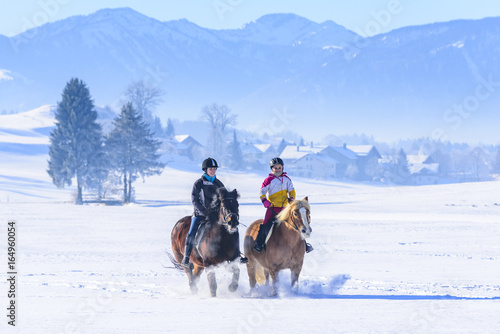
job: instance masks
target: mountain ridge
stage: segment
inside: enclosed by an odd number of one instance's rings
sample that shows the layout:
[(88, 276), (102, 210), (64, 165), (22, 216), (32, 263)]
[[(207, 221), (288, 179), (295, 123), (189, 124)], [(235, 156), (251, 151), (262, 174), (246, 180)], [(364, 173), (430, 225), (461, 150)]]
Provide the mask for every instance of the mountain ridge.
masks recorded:
[[(493, 83), (500, 79), (500, 18), (488, 18), (481, 20), (463, 20), (401, 28), (365, 39), (332, 21), (317, 23), (293, 14), (268, 14), (238, 29), (216, 30), (203, 28), (186, 20), (161, 22), (127, 8), (101, 10), (93, 14), (73, 17), (43, 26), (11, 38), (0, 36), (0, 45), (11, 44), (12, 48), (2, 49), (0, 68), (8, 71), (13, 80), (0, 80), (0, 110), (29, 110), (45, 104), (56, 104), (66, 82), (72, 77), (79, 77), (87, 83), (97, 105), (110, 105), (116, 110), (123, 91), (131, 81), (141, 79), (153, 82), (166, 92), (165, 101), (157, 111), (161, 118), (198, 118), (202, 107), (213, 102), (227, 105), (238, 115), (240, 123), (255, 131), (277, 132), (290, 128), (310, 136), (342, 131), (346, 133), (363, 132), (381, 136), (389, 134), (393, 137), (429, 135), (435, 127), (447, 127), (446, 137), (469, 140), (478, 134), (474, 127), (484, 126), (489, 141), (496, 140), (491, 124), (500, 120), (494, 111), (500, 96), (495, 85), (487, 99), (479, 100), (473, 117), (455, 112), (454, 117), (461, 117), (464, 125), (457, 131), (446, 122), (444, 117), (454, 104), (463, 104), (473, 97), (478, 86), (491, 76)], [(280, 121), (278, 126), (268, 126), (274, 118)], [(300, 119), (304, 113), (313, 115), (305, 120)]]

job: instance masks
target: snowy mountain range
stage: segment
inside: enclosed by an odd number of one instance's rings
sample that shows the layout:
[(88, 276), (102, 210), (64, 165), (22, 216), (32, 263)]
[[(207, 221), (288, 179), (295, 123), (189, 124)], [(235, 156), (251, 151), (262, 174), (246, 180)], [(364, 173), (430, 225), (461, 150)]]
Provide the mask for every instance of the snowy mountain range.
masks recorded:
[(271, 134), (290, 129), (316, 140), (330, 133), (340, 134), (365, 132), (384, 140), (426, 136), (441, 140), (499, 142), (495, 126), (500, 120), (500, 114), (496, 112), (500, 96), (500, 18), (489, 18), (473, 21), (464, 20), (403, 28), (365, 39), (331, 21), (316, 23), (293, 14), (271, 14), (249, 23), (240, 29), (224, 30), (205, 29), (185, 20), (161, 22), (127, 8), (102, 10), (87, 16), (76, 16), (40, 27), (10, 38), (0, 35), (0, 110), (26, 111), (59, 101), (64, 86), (71, 77), (78, 77), (86, 82), (97, 105), (109, 105), (118, 110), (122, 92), (131, 81), (142, 79), (155, 83), (166, 92), (165, 101), (157, 111), (161, 118), (197, 119), (203, 106), (213, 102), (228, 105), (238, 116), (239, 125), (247, 129)]

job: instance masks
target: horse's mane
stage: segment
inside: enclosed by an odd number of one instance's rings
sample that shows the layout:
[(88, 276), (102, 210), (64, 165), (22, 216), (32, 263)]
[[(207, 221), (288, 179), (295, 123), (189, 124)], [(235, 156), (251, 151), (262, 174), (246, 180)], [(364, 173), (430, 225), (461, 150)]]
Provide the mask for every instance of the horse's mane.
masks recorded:
[(303, 207), (310, 211), (310, 205), (308, 201), (304, 199), (302, 200), (298, 200), (296, 199), (283, 209), (276, 217), (278, 221), (278, 223), (282, 221), (286, 221), (290, 219), (291, 216), (294, 211)]
[(239, 198), (239, 194), (236, 189), (229, 191), (225, 188), (218, 188), (215, 195), (210, 207), (207, 209), (209, 209), (209, 213), (208, 215), (209, 221), (213, 221), (218, 219), (219, 212), (220, 206), (222, 201), (226, 199), (232, 199), (236, 200)]

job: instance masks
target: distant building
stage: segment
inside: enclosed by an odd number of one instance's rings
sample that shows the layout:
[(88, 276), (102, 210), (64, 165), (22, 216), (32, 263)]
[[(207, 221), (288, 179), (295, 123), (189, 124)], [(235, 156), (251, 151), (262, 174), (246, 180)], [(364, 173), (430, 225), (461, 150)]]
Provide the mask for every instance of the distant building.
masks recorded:
[(176, 147), (176, 151), (178, 155), (185, 156), (192, 160), (201, 159), (203, 151), (203, 146), (195, 139), (189, 135), (175, 135), (174, 138), (174, 142)]
[(337, 177), (337, 166), (338, 162), (328, 154), (329, 146), (315, 146), (312, 144), (309, 146), (302, 146), (290, 145), (286, 146), (280, 156), (283, 160), (285, 165), (285, 170), (297, 176), (304, 177), (327, 179)]
[(437, 184), (439, 181), (439, 164), (434, 161), (432, 157), (425, 155), (420, 154), (418, 155), (407, 155), (408, 166), (410, 173), (410, 178), (409, 182), (413, 185), (424, 185)]
[(312, 142), (309, 146), (301, 145), (303, 146), (290, 145), (286, 146), (280, 156), (283, 160), (286, 166), (286, 170), (293, 172), (298, 176), (318, 178), (326, 179), (331, 178), (337, 178), (364, 179), (369, 178), (371, 181), (375, 172), (379, 167), (378, 162), (381, 156), (377, 149), (373, 145), (349, 146), (345, 144), (341, 146), (334, 146), (314, 145)]
[(349, 149), (348, 149), (346, 144), (340, 146), (329, 146), (325, 153), (337, 161), (338, 161), (337, 168), (337, 177), (357, 178), (357, 172), (358, 168), (357, 164), (358, 156), (356, 153)]
[(265, 164), (263, 151), (252, 142), (248, 142), (244, 141), (240, 143), (240, 147), (243, 157), (244, 161), (245, 161), (247, 166), (253, 169), (261, 169), (264, 164)]
[(296, 160), (291, 167), (292, 167), (294, 171), (294, 175), (301, 177), (327, 179), (336, 178), (336, 167), (338, 162), (334, 159), (324, 154), (319, 153), (317, 154), (308, 154)]
[(372, 145), (346, 145), (346, 148), (352, 151), (356, 154), (358, 158), (356, 162), (359, 173), (359, 178), (364, 179), (373, 180), (377, 172), (379, 165), (379, 160), (383, 158), (376, 148)]

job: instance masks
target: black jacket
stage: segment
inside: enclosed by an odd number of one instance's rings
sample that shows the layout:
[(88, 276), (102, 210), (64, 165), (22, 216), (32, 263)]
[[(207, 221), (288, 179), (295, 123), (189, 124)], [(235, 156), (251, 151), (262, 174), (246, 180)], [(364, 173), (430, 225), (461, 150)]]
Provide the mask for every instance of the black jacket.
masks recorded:
[(216, 195), (216, 189), (224, 187), (223, 183), (215, 177), (214, 181), (213, 183), (209, 181), (203, 176), (195, 182), (192, 189), (191, 200), (194, 207), (194, 216), (205, 216), (208, 214), (208, 210), (213, 202)]

